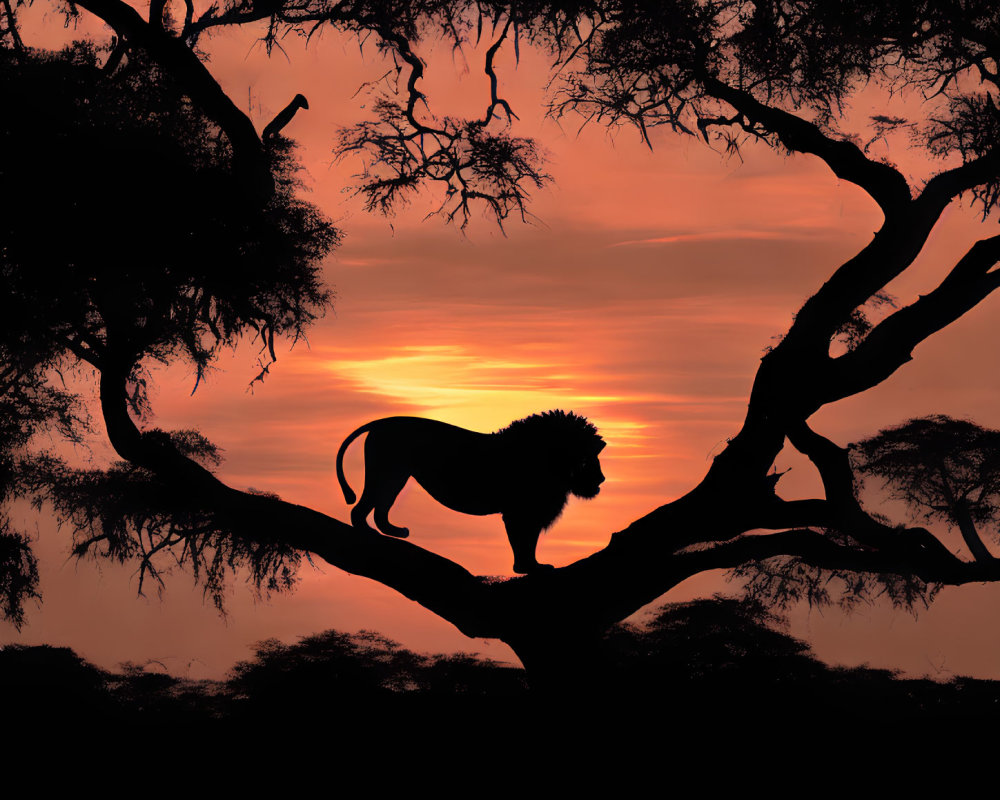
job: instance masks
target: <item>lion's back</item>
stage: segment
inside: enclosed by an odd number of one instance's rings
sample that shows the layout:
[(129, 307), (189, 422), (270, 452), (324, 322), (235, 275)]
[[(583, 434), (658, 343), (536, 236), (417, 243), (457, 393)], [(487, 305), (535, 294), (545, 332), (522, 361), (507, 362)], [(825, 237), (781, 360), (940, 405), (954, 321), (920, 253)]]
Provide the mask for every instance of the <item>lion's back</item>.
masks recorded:
[(390, 441), (399, 449), (409, 449), (431, 456), (436, 452), (445, 455), (449, 453), (488, 454), (491, 436), (440, 421), (421, 417), (397, 416), (382, 419), (372, 426), (372, 431), (378, 438)]

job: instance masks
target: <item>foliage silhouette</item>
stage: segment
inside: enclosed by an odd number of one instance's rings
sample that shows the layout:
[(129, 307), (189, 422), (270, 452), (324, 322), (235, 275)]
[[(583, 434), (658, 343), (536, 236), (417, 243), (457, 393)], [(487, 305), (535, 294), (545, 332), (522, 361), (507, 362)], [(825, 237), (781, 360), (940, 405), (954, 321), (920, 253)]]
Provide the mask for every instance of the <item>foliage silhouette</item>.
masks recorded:
[[(545, 722), (539, 738), (570, 730), (578, 721), (586, 730), (616, 737), (620, 732), (600, 726), (640, 710), (642, 716), (696, 722), (707, 714), (746, 714), (761, 724), (831, 713), (830, 719), (883, 720), (886, 713), (904, 717), (948, 715), (995, 716), (1000, 689), (997, 682), (954, 678), (947, 683), (900, 678), (885, 670), (829, 668), (816, 659), (805, 644), (782, 631), (780, 621), (758, 606), (718, 597), (689, 603), (663, 605), (646, 625), (615, 625), (604, 638), (601, 650), (610, 678), (566, 698), (565, 719), (552, 717), (552, 707), (530, 690), (522, 669), (470, 655), (432, 656), (411, 652), (376, 634), (326, 631), (289, 646), (270, 639), (257, 645), (254, 659), (236, 664), (225, 681), (195, 681), (167, 675), (159, 664), (124, 664), (117, 673), (96, 669), (65, 648), (9, 646), (0, 650), (0, 674), (5, 678), (0, 694), (9, 720), (115, 722), (155, 726), (167, 723), (252, 723), (256, 730), (288, 730), (320, 720), (335, 720), (336, 737), (376, 735), (389, 723), (405, 722), (426, 733), (479, 721), (475, 728), (453, 727), (450, 736), (474, 735), (479, 744), (508, 735), (533, 736), (523, 726), (537, 714)], [(573, 708), (587, 712), (574, 717)]]
[[(253, 331), (272, 360), (275, 335), (299, 336), (330, 302), (330, 292), (321, 286), (317, 262), (337, 244), (339, 232), (314, 208), (295, 197), (294, 165), (288, 145), (273, 152), (275, 195), (264, 205), (246, 197), (239, 182), (232, 179), (232, 150), (216, 126), (200, 115), (166, 73), (135, 55), (111, 77), (101, 72), (93, 49), (80, 43), (64, 53), (11, 59), (4, 54), (3, 91), (10, 105), (0, 147), (16, 157), (4, 168), (3, 267), (13, 334), (29, 340), (48, 357), (67, 350), (89, 361), (135, 365), (146, 359), (165, 362), (180, 358), (191, 362), (200, 377), (217, 351)], [(143, 383), (135, 380), (131, 401), (135, 410), (144, 408)], [(53, 192), (54, 187), (73, 187), (73, 192)]]
[(30, 647), (18, 645), (7, 645), (0, 649), (0, 674), (3, 678), (1, 690), (6, 719), (20, 723), (31, 720), (48, 723), (73, 719), (89, 719), (114, 718), (119, 710), (110, 686), (110, 674), (86, 662), (70, 649), (46, 646)]
[[(939, 521), (958, 529), (971, 553), (978, 560), (988, 561), (993, 558), (975, 526), (985, 524), (995, 525), (1000, 507), (1000, 431), (986, 429), (966, 420), (958, 420), (942, 415), (910, 420), (902, 425), (887, 429), (852, 446), (851, 455), (859, 474), (880, 477), (893, 498), (903, 501), (916, 517), (928, 522)], [(996, 539), (999, 533), (994, 526), (992, 538)]]
[[(5, 362), (4, 408), (10, 410), (0, 434), (8, 492), (29, 492), (52, 503), (74, 528), (74, 552), (118, 559), (141, 558), (141, 576), (159, 577), (154, 554), (173, 545), (220, 606), (224, 579), (236, 565), (249, 565), (255, 585), (266, 591), (288, 587), (299, 554), (279, 544), (250, 545), (230, 533), (225, 519), (184, 502), (183, 494), (139, 464), (122, 462), (105, 471), (71, 469), (54, 456), (26, 456), (26, 445), (41, 428), (53, 426), (77, 441), (84, 432), (79, 405), (69, 393), (46, 385), (45, 375), (77, 360), (122, 378), (129, 408), (141, 418), (147, 409), (145, 362), (189, 361), (199, 381), (221, 347), (233, 346), (250, 330), (258, 338), (262, 373), (274, 357), (274, 336), (285, 334), (297, 339), (330, 302), (332, 294), (320, 284), (318, 262), (339, 240), (339, 232), (313, 207), (298, 198), (290, 143), (279, 139), (269, 151), (276, 189), (267, 203), (257, 203), (232, 176), (231, 149), (216, 125), (199, 113), (164, 72), (135, 53), (112, 77), (102, 72), (92, 46), (80, 43), (63, 53), (18, 56), (0, 50), (2, 90), (10, 112), (0, 126), (0, 150), (17, 155), (5, 166), (0, 204), (5, 329), (0, 336)], [(23, 620), (22, 601), (37, 594), (33, 563), (23, 536), (10, 532), (3, 537), (4, 589), (4, 609), (15, 622)], [(217, 466), (218, 449), (195, 431), (144, 433), (185, 458)]]
[[(77, 552), (138, 559), (147, 571), (168, 553), (195, 567), (216, 599), (230, 566), (247, 565), (263, 589), (288, 586), (299, 554), (310, 553), (343, 569), (381, 581), (472, 635), (508, 642), (541, 686), (589, 678), (575, 667), (595, 656), (601, 633), (696, 572), (736, 568), (761, 600), (832, 602), (831, 577), (840, 580), (847, 601), (884, 592), (901, 606), (930, 601), (939, 586), (1000, 580), (1000, 565), (983, 546), (959, 558), (925, 527), (894, 525), (859, 503), (849, 451), (809, 426), (819, 409), (878, 386), (912, 358), (915, 347), (990, 296), (1000, 284), (1000, 235), (986, 236), (960, 257), (935, 287), (873, 322), (868, 316), (891, 282), (911, 268), (945, 210), (964, 197), (989, 217), (1000, 200), (999, 110), (1000, 8), (984, 0), (891, 0), (887, 3), (751, 0), (585, 0), (505, 3), (494, 0), (227, 1), (173, 22), (158, 1), (145, 19), (122, 0), (81, 0), (70, 10), (103, 19), (116, 33), (103, 64), (97, 44), (77, 45), (61, 55), (31, 50), (18, 27), (18, 6), (8, 4), (0, 42), (0, 82), (10, 105), (0, 124), (4, 187), (0, 195), (0, 268), (4, 280), (2, 366), (4, 500), (24, 493), (51, 502), (77, 530)], [(186, 359), (201, 376), (219, 348), (256, 334), (262, 347), (261, 376), (274, 360), (274, 336), (300, 337), (331, 300), (318, 278), (318, 262), (338, 241), (335, 227), (296, 195), (290, 144), (279, 135), (264, 140), (212, 75), (196, 44), (214, 30), (257, 23), (269, 48), (288, 35), (314, 36), (329, 26), (370, 40), (395, 64), (372, 118), (342, 133), (340, 150), (370, 154), (358, 187), (371, 207), (387, 211), (425, 185), (445, 187), (444, 216), (464, 222), (478, 202), (499, 220), (525, 213), (529, 191), (546, 181), (536, 145), (511, 133), (515, 113), (503, 96), (494, 58), (500, 49), (530, 44), (551, 53), (556, 71), (550, 111), (608, 125), (631, 124), (645, 137), (658, 125), (735, 155), (750, 143), (820, 159), (841, 179), (863, 190), (882, 211), (882, 226), (803, 304), (787, 333), (760, 361), (743, 423), (694, 489), (615, 532), (608, 547), (563, 569), (508, 581), (489, 581), (406, 541), (373, 535), (270, 494), (235, 490), (214, 476), (212, 445), (192, 434), (147, 428), (144, 363)], [(74, 366), (96, 370), (106, 434), (123, 463), (101, 473), (81, 472), (29, 450), (36, 432), (53, 428), (79, 438), (84, 423), (70, 396), (48, 380), (55, 370)], [(432, 39), (463, 47), (485, 36), (491, 41), (482, 64), (490, 86), (484, 116), (471, 120), (437, 118), (421, 88), (425, 66), (417, 52)], [(4, 610), (17, 621), (38, 587), (25, 539), (5, 525)], [(823, 479), (820, 497), (787, 501), (771, 468), (786, 443), (808, 457)], [(921, 93), (921, 119), (905, 119), (887, 110), (856, 126), (845, 110), (860, 90)], [(872, 151), (876, 140), (910, 147), (933, 167), (917, 181)], [(993, 507), (983, 500), (969, 518)]]

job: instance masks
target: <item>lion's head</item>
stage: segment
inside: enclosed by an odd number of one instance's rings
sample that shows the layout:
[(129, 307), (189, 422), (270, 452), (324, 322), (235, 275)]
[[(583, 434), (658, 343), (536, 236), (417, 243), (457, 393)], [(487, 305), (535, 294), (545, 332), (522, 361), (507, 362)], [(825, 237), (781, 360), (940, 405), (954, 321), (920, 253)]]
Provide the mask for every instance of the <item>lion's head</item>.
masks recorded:
[(597, 495), (605, 478), (601, 470), (599, 456), (606, 444), (593, 424), (582, 416), (560, 410), (551, 410), (516, 421), (497, 433), (520, 443), (526, 452), (535, 452), (542, 463), (546, 464), (544, 471), (564, 486), (564, 490), (580, 498), (589, 499)]
[(600, 490), (600, 486), (605, 480), (599, 461), (598, 454), (605, 444), (602, 440), (599, 448), (595, 453), (580, 464), (572, 473), (570, 477), (570, 491), (574, 496), (584, 499), (590, 499), (596, 496)]

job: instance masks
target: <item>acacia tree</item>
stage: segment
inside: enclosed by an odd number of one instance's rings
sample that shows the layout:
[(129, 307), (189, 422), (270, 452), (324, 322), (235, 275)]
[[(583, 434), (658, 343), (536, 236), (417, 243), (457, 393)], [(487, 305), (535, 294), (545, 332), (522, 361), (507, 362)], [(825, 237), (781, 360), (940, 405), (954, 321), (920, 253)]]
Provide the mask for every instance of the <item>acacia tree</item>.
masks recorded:
[[(884, 288), (912, 265), (945, 209), (964, 195), (990, 216), (1000, 198), (1000, 72), (1000, 9), (985, 0), (859, 2), (712, 0), (575, 0), (564, 2), (469, 0), (232, 0), (200, 9), (190, 0), (172, 17), (164, 0), (154, 0), (146, 18), (121, 0), (78, 0), (67, 12), (97, 15), (116, 33), (106, 58), (89, 49), (56, 59), (31, 52), (17, 33), (17, 0), (4, 0), (3, 73), (25, 95), (55, 91), (70, 74), (92, 104), (83, 112), (70, 91), (45, 125), (24, 127), (16, 114), (4, 120), (3, 154), (51, 146), (53, 135), (75, 143), (97, 118), (108, 122), (88, 143), (114, 165), (123, 159), (107, 141), (122, 124), (145, 176), (129, 225), (142, 233), (121, 249), (87, 246), (87, 208), (72, 203), (100, 176), (84, 170), (53, 178), (65, 186), (68, 219), (85, 221), (41, 256), (24, 243), (33, 213), (10, 201), (3, 210), (5, 246), (0, 253), (11, 320), (4, 342), (4, 401), (18, 411), (5, 444), (9, 491), (34, 492), (75, 524), (77, 551), (136, 559), (155, 574), (157, 558), (170, 550), (217, 588), (229, 566), (249, 564), (264, 587), (280, 588), (302, 552), (391, 587), (473, 636), (503, 639), (540, 680), (579, 659), (608, 627), (703, 569), (733, 568), (748, 578), (749, 590), (774, 602), (806, 595), (817, 600), (835, 575), (852, 597), (877, 588), (902, 604), (931, 596), (936, 586), (1000, 580), (1000, 563), (982, 548), (961, 559), (924, 527), (892, 525), (860, 504), (848, 451), (807, 422), (818, 409), (877, 386), (908, 361), (915, 347), (983, 300), (1000, 285), (1000, 236), (986, 236), (960, 257), (935, 289), (871, 324), (865, 311), (885, 300)], [(303, 102), (295, 100), (261, 136), (214, 79), (196, 45), (216, 28), (262, 22), (269, 47), (291, 32), (308, 36), (328, 25), (375, 40), (398, 67), (399, 92), (376, 103), (373, 118), (341, 133), (339, 148), (368, 157), (358, 188), (372, 209), (387, 210), (430, 182), (445, 187), (444, 215), (465, 225), (471, 207), (481, 202), (501, 221), (525, 211), (528, 192), (546, 180), (534, 145), (508, 131), (516, 112), (504, 98), (493, 63), (498, 49), (530, 43), (551, 52), (558, 75), (550, 110), (609, 124), (632, 123), (644, 134), (657, 125), (737, 151), (746, 140), (821, 159), (838, 177), (863, 189), (882, 210), (883, 224), (803, 305), (784, 338), (761, 359), (743, 424), (695, 487), (613, 535), (607, 548), (560, 569), (505, 581), (488, 581), (410, 542), (363, 532), (311, 509), (225, 485), (212, 471), (213, 446), (194, 433), (142, 429), (143, 361), (188, 358), (202, 369), (218, 349), (250, 330), (270, 343), (276, 333), (299, 334), (327, 301), (314, 271), (317, 260), (336, 242), (336, 233), (317, 211), (295, 199), (281, 127)], [(32, 431), (49, 422), (79, 432), (70, 399), (47, 386), (47, 372), (74, 360), (95, 367), (107, 436), (123, 462), (106, 471), (76, 471), (25, 450)], [(456, 44), (491, 35), (483, 66), (491, 84), (483, 117), (469, 121), (435, 117), (421, 87), (420, 42), (441, 35)], [(871, 136), (906, 135), (919, 153), (941, 159), (941, 168), (922, 185), (912, 185), (899, 168), (870, 154), (862, 139), (839, 130), (849, 99), (862, 87), (920, 93), (924, 117), (916, 121), (885, 115), (868, 121)], [(785, 501), (771, 467), (786, 442), (810, 459), (823, 479), (821, 497)], [(7, 532), (16, 556), (4, 559), (10, 608), (35, 588), (25, 541)], [(192, 235), (185, 251), (159, 256), (140, 244), (167, 219)], [(166, 146), (176, 153), (168, 169), (156, 170), (148, 152)], [(25, 191), (33, 176), (4, 170), (4, 180)], [(29, 301), (47, 303), (44, 319), (18, 312)], [(67, 276), (69, 287), (39, 278), (40, 269)]]
[(1000, 504), (1000, 432), (982, 428), (968, 421), (937, 415), (911, 421), (885, 430), (851, 447), (851, 458), (859, 475), (879, 476), (893, 498), (904, 501), (918, 520), (941, 522), (958, 529), (967, 548), (981, 563), (995, 560), (977, 527), (995, 522)]

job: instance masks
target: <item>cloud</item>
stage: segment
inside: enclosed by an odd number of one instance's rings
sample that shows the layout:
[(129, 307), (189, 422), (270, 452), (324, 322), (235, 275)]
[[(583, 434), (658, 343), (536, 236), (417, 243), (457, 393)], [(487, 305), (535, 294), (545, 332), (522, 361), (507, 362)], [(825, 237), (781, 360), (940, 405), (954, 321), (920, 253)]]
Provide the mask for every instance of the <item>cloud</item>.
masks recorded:
[(811, 229), (796, 230), (787, 228), (779, 230), (766, 230), (736, 229), (693, 232), (616, 242), (609, 247), (622, 247), (626, 246), (668, 244), (683, 242), (732, 241), (751, 240), (781, 240), (814, 241), (819, 237), (832, 238), (836, 232), (830, 229), (821, 230)]

